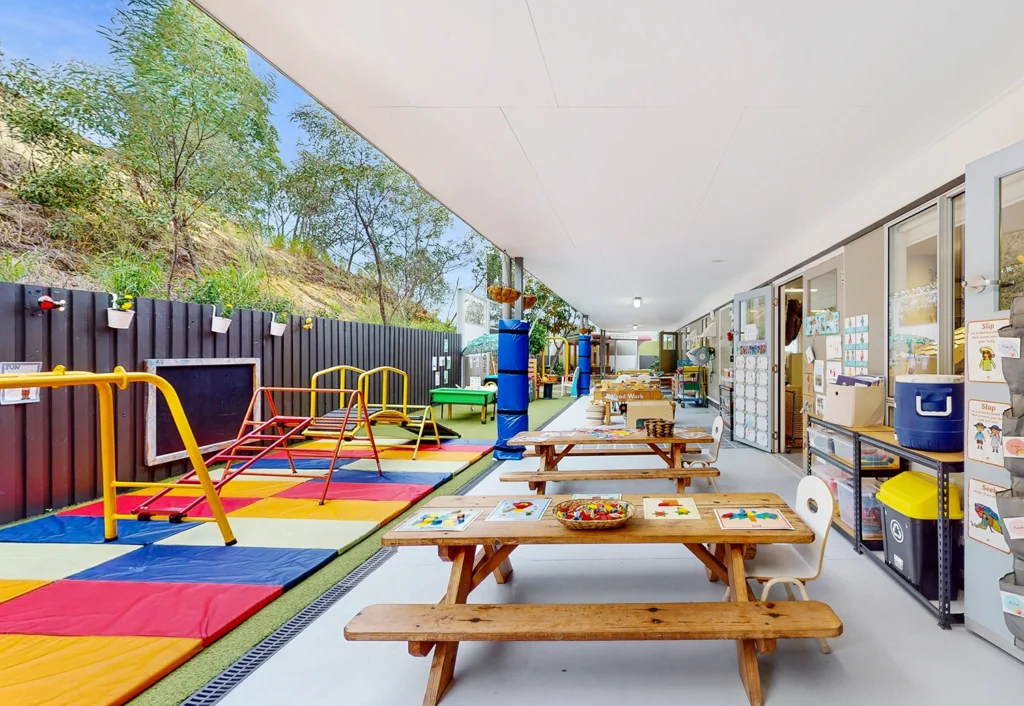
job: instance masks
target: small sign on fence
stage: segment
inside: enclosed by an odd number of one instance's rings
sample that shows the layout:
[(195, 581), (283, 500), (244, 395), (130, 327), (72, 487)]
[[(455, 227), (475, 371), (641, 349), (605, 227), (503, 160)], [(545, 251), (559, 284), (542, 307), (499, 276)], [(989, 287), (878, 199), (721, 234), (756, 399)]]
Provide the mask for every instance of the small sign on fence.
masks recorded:
[[(40, 388), (36, 387), (29, 388), (13, 388), (0, 390), (0, 405), (9, 405), (39, 402), (40, 398)], [(41, 372), (42, 362), (0, 362), (0, 374), (28, 374)]]

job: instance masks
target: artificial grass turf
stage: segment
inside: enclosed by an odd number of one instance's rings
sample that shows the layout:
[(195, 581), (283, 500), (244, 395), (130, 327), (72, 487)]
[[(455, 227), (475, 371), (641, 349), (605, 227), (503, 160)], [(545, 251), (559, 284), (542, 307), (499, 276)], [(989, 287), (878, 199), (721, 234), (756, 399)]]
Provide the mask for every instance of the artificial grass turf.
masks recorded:
[[(162, 680), (129, 702), (129, 706), (165, 706), (185, 700), (243, 655), (367, 560), (381, 548), (381, 536), (433, 497), (452, 494), (491, 467), (493, 460), (491, 454), (487, 454), (384, 526), (340, 555), (312, 576), (290, 590)], [(465, 412), (456, 412), (454, 419), (437, 420), (466, 437), (493, 440), (496, 436), (496, 422), (479, 423), (479, 413), (457, 407)], [(542, 399), (532, 402), (529, 409), (529, 429), (537, 429), (576, 399), (568, 396), (549, 400)]]

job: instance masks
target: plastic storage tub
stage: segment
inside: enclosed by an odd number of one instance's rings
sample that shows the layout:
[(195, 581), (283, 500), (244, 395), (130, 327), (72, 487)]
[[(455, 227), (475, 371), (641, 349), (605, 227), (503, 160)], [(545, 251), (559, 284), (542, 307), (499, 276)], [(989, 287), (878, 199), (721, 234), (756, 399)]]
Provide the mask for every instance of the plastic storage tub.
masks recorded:
[(828, 485), (832, 494), (834, 500), (838, 501), (838, 494), (837, 483), (841, 480), (851, 477), (840, 469), (833, 466), (825, 464), (826, 465), (813, 465), (811, 468), (811, 474), (819, 478)]
[[(865, 469), (870, 468), (882, 468), (892, 466), (898, 463), (897, 458), (861, 440), (861, 467)], [(833, 439), (835, 455), (852, 465), (854, 461), (854, 445), (852, 439), (836, 435)]]
[(821, 431), (812, 427), (808, 429), (808, 440), (810, 445), (820, 451), (831, 454), (835, 452), (832, 434), (826, 431)]
[[(899, 573), (929, 600), (937, 600), (939, 591), (939, 571), (937, 554), (938, 540), (938, 485), (936, 479), (928, 473), (915, 471), (903, 473), (883, 483), (877, 496), (883, 507), (884, 532), (883, 540), (887, 564)], [(947, 595), (954, 598), (961, 583), (964, 560), (961, 539), (963, 514), (959, 489), (955, 485), (949, 484), (951, 568)]]
[[(862, 482), (861, 530), (863, 539), (882, 539), (882, 507), (876, 497), (879, 487), (878, 482), (865, 478)], [(837, 484), (840, 518), (843, 522), (853, 528), (855, 522), (853, 477), (845, 477), (838, 480)]]
[(895, 408), (893, 424), (898, 442), (905, 448), (939, 452), (954, 452), (963, 450), (964, 430), (964, 392), (963, 375), (902, 375), (896, 377)]

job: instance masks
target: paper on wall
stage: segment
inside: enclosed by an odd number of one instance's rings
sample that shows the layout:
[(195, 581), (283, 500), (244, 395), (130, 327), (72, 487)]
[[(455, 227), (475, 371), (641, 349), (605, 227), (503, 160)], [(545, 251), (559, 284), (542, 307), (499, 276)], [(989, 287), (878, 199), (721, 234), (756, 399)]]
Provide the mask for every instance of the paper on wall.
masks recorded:
[(839, 335), (826, 336), (826, 360), (838, 360), (842, 357), (843, 337)]
[(968, 417), (966, 426), (967, 436), (967, 458), (999, 467), (1003, 466), (1003, 442), (1001, 426), (1003, 412), (1009, 408), (1009, 404), (982, 400), (968, 400)]
[(816, 393), (824, 393), (825, 383), (825, 362), (821, 360), (815, 360), (813, 368), (813, 388)]
[(967, 377), (970, 382), (1004, 383), (1004, 379), (1001, 366), (1001, 357), (1015, 357), (999, 355), (1001, 341), (1012, 341), (1018, 344), (1017, 357), (1019, 357), (1019, 339), (1003, 338), (998, 337), (998, 329), (1009, 324), (1009, 319), (970, 321), (966, 328), (965, 350)]
[(971, 478), (968, 484), (968, 492), (967, 503), (964, 509), (969, 523), (967, 529), (969, 538), (996, 549), (1001, 552), (1009, 554), (1009, 548), (1002, 533), (1001, 522), (997, 509), (996, 500), (996, 493), (1007, 488)]
[(826, 380), (827, 384), (835, 384), (838, 377), (841, 373), (842, 366), (841, 361), (828, 361), (826, 364)]

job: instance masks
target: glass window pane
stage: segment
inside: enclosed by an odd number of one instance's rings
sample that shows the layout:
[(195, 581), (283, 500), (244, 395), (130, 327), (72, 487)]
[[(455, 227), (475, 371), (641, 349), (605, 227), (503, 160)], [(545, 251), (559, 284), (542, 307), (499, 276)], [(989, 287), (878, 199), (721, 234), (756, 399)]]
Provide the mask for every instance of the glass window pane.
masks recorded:
[(999, 287), (999, 309), (1009, 309), (1013, 298), (1024, 294), (1024, 170), (1004, 177), (1000, 179), (1000, 208), (999, 219), (1000, 241), (1000, 280), (1014, 284)]
[(964, 347), (965, 335), (964, 328), (965, 324), (964, 313), (964, 290), (960, 283), (964, 279), (963, 256), (963, 242), (965, 227), (965, 194), (959, 194), (952, 199), (953, 223), (953, 296), (954, 335), (953, 370), (954, 374), (964, 374)]
[(932, 374), (937, 372), (938, 310), (937, 276), (938, 266), (938, 206), (931, 207), (891, 227), (889, 233), (889, 392), (894, 394), (896, 374)]
[(833, 270), (813, 278), (809, 282), (809, 290), (810, 313), (814, 314), (838, 310), (837, 295), (837, 272)]
[(740, 339), (745, 341), (750, 340), (765, 340), (765, 328), (766, 302), (763, 296), (740, 301)]

